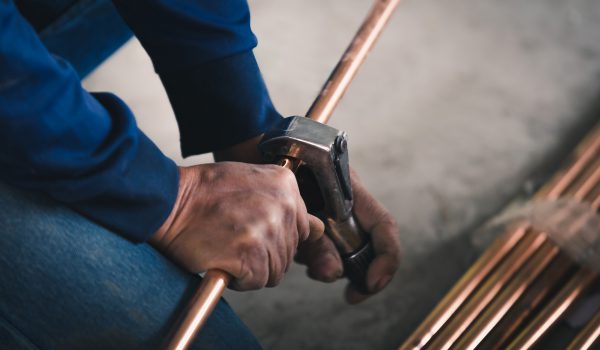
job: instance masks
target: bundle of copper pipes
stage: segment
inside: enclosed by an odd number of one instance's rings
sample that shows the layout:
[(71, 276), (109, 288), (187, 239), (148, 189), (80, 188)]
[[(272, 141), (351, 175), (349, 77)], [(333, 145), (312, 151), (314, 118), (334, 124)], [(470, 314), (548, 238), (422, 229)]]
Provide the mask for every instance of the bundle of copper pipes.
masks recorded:
[[(413, 334), (405, 342), (399, 350), (480, 349), (531, 349), (542, 340), (565, 315), (578, 299), (582, 298), (600, 275), (592, 268), (577, 263), (550, 234), (526, 220), (515, 223), (493, 242), (439, 303)], [(576, 149), (568, 165), (556, 174), (552, 180), (537, 193), (532, 202), (566, 200), (584, 203), (597, 213), (600, 203), (600, 126), (597, 126)], [(568, 349), (592, 349), (594, 345), (600, 346), (600, 311), (598, 311), (570, 343)], [(593, 233), (598, 236), (597, 230)]]

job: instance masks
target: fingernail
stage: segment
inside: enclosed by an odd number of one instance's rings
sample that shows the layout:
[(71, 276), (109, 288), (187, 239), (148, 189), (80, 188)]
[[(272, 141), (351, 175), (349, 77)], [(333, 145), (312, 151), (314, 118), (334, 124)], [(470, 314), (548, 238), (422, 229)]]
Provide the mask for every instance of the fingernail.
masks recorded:
[(338, 267), (336, 270), (335, 277), (337, 278), (341, 278), (343, 275), (343, 266), (341, 266), (341, 263), (339, 259), (336, 255), (332, 253), (328, 253), (329, 256)]
[(380, 278), (376, 285), (376, 291), (379, 291), (386, 287), (389, 283), (391, 281), (392, 277), (391, 275), (387, 275), (381, 278)]

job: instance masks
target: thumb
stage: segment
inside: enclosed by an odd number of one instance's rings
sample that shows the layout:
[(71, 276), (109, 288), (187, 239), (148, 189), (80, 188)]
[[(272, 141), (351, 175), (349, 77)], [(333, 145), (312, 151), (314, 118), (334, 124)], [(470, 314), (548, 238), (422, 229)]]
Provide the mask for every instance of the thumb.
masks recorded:
[(314, 242), (319, 240), (323, 236), (325, 228), (324, 224), (320, 219), (315, 216), (309, 214), (309, 234), (306, 240), (306, 241), (310, 242)]

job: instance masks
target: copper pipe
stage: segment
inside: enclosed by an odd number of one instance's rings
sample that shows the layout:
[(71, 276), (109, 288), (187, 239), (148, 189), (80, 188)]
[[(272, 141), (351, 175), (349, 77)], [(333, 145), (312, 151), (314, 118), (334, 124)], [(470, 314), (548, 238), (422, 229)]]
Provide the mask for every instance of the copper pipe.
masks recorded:
[(175, 329), (164, 349), (167, 350), (180, 350), (187, 349), (199, 330), (204, 324), (218, 302), (222, 293), (228, 284), (230, 279), (230, 275), (224, 271), (218, 270), (209, 270), (205, 275), (200, 285), (194, 294), (186, 309), (184, 310), (178, 323), (179, 327)]
[(502, 289), (522, 267), (525, 263), (547, 240), (546, 235), (530, 230), (528, 230), (524, 237), (501, 263), (498, 267), (475, 293), (463, 306), (445, 326), (433, 340), (430, 346), (431, 349), (440, 350), (446, 350), (451, 348), (456, 341), (482, 311), (486, 306), (490, 304)]
[[(508, 284), (502, 292), (487, 309), (468, 333), (464, 335), (460, 342), (456, 346), (457, 349), (474, 349), (493, 328), (508, 311), (512, 305), (516, 302), (526, 289), (533, 281), (534, 270), (537, 277), (551, 260), (544, 260), (544, 263), (533, 260), (527, 264), (531, 266), (532, 271), (528, 271), (527, 280), (521, 281), (518, 277), (521, 272)], [(566, 195), (572, 196), (574, 200), (582, 201), (588, 197), (600, 179), (600, 161), (593, 161), (593, 158), (590, 164), (581, 167), (574, 184), (568, 187)], [(559, 248), (554, 243), (548, 242), (549, 246), (545, 247), (549, 251), (542, 254), (549, 254), (550, 248), (557, 254)], [(560, 213), (556, 215), (566, 215), (566, 213)], [(578, 222), (572, 222), (573, 226)]]
[(558, 172), (551, 180), (548, 185), (541, 188), (536, 195), (536, 198), (542, 198), (550, 200), (554, 200), (558, 198), (566, 191), (568, 187), (572, 185), (574, 180), (577, 176), (596, 155), (600, 150), (600, 126), (596, 126), (591, 132), (576, 148), (572, 155), (573, 159), (572, 163), (563, 170)]
[(599, 196), (593, 201), (592, 202), (592, 206), (598, 208), (596, 207), (600, 207), (600, 196)]
[(561, 282), (565, 280), (566, 275), (576, 266), (570, 258), (562, 252), (542, 273), (531, 286), (527, 289), (525, 293), (492, 330), (485, 338), (480, 345), (480, 349), (495, 350), (504, 349), (506, 343), (513, 334), (523, 323), (526, 319), (541, 303), (544, 299), (558, 287)]
[(600, 310), (598, 310), (593, 317), (586, 325), (577, 335), (567, 348), (567, 350), (587, 350), (592, 349), (593, 346), (598, 344), (598, 340), (600, 337)]
[(559, 253), (559, 248), (550, 241), (546, 241), (524, 266), (517, 273), (503, 289), (500, 293), (478, 318), (474, 324), (469, 328), (468, 332), (463, 335), (452, 349), (469, 350), (474, 350), (499, 322), (502, 318), (524, 293), (527, 288), (543, 271), (551, 262), (554, 257)]
[(366, 18), (339, 62), (322, 88), (320, 93), (312, 105), (307, 113), (307, 117), (322, 123), (327, 123), (337, 105), (376, 41), (399, 3), (401, 0), (376, 0), (370, 12)]
[(588, 172), (584, 176), (581, 186), (577, 189), (573, 195), (573, 198), (580, 201), (585, 199), (586, 196), (589, 196), (590, 193), (593, 193), (594, 188), (600, 183), (600, 156), (590, 168)]
[[(464, 275), (450, 293), (438, 304), (434, 310), (421, 325), (404, 343), (399, 350), (406, 350), (411, 349), (415, 350), (424, 348), (432, 338), (444, 325), (457, 309), (460, 308), (464, 300), (455, 300), (451, 298), (453, 294), (458, 292), (462, 286), (470, 286), (474, 284), (474, 288), (483, 281), (495, 266), (486, 267), (486, 273), (482, 274), (473, 266), (469, 271), (468, 275), (477, 276), (477, 279)], [(539, 190), (533, 198), (538, 200), (543, 199), (551, 200), (556, 199), (562, 195), (576, 183), (581, 172), (585, 170), (600, 150), (600, 126), (597, 126), (578, 146), (574, 152), (571, 164), (552, 178), (550, 182)], [(492, 244), (483, 255), (495, 255), (497, 247)], [(469, 290), (466, 294), (470, 294), (473, 290)], [(499, 264), (496, 260), (493, 265)], [(600, 199), (596, 200), (600, 205)]]
[(531, 349), (539, 340), (564, 314), (578, 297), (597, 279), (598, 275), (596, 272), (583, 268), (578, 271), (558, 293), (527, 326), (507, 348), (510, 350), (522, 350)]
[[(509, 311), (510, 305), (514, 304), (521, 294), (518, 288), (508, 285), (503, 293), (511, 294), (512, 303), (502, 298), (497, 298), (490, 307), (481, 317), (465, 337), (466, 340), (461, 340), (462, 348), (472, 348), (468, 342), (470, 341), (476, 345), (483, 341), (484, 333), (489, 333), (492, 329), (500, 320), (504, 314)], [(593, 201), (595, 196), (593, 189), (600, 181), (600, 158), (589, 166), (581, 168), (583, 173), (579, 175), (580, 180), (576, 181), (574, 185), (569, 188), (567, 195), (578, 201), (588, 200)], [(510, 335), (521, 321), (528, 315), (530, 310), (521, 308), (523, 309), (517, 311), (517, 315), (511, 314), (508, 318), (510, 321), (510, 325), (506, 325), (504, 329), (499, 331), (505, 333), (501, 337), (505, 339)], [(533, 291), (534, 295), (530, 295), (527, 297), (536, 299), (540, 301), (543, 296), (549, 292), (547, 280), (546, 284), (537, 286)], [(573, 263), (566, 261), (562, 269), (573, 266)], [(576, 226), (579, 224), (577, 220), (570, 222), (571, 226)], [(566, 230), (572, 232), (578, 232), (575, 228)], [(557, 213), (557, 215), (568, 215), (565, 213)], [(506, 312), (502, 313), (503, 308)]]
[(399, 350), (405, 350), (422, 349), (442, 327), (452, 315), (456, 311), (481, 283), (483, 280), (492, 270), (513, 248), (521, 239), (527, 230), (527, 225), (519, 225), (508, 231), (493, 242), (490, 246), (461, 278), (438, 304), (432, 312), (427, 317), (415, 332), (406, 340)]
[[(591, 283), (597, 279), (598, 273), (581, 267), (578, 272), (549, 304), (536, 317), (517, 337), (510, 345), (510, 349), (529, 349), (534, 346), (545, 333), (549, 331), (556, 322), (568, 309), (581, 293), (587, 289)], [(586, 185), (593, 182), (598, 182), (594, 175), (600, 167), (600, 163), (598, 163), (596, 168), (588, 172), (592, 175), (586, 177), (581, 183), (581, 188), (586, 188), (591, 192), (595, 186)], [(600, 207), (599, 202), (600, 196), (593, 198), (589, 198), (589, 192), (580, 192), (577, 189), (576, 193), (580, 193), (577, 199), (589, 199), (592, 203), (592, 208), (597, 211)]]
[[(307, 117), (322, 123), (327, 123), (331, 115), (371, 49), (387, 23), (400, 0), (376, 0), (371, 10), (332, 73), (327, 80), (320, 93), (307, 113)], [(198, 332), (218, 302), (231, 277), (222, 271), (210, 270), (205, 276), (190, 304), (185, 311), (181, 323), (177, 324), (172, 336), (168, 341), (166, 349), (173, 349), (182, 350), (186, 349), (193, 338)], [(277, 164), (294, 171), (297, 165), (293, 160), (285, 158)]]

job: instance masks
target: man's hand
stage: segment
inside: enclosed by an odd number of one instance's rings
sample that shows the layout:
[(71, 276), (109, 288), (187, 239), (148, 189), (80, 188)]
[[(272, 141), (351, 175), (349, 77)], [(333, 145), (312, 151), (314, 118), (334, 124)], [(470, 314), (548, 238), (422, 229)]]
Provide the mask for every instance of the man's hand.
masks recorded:
[[(369, 268), (367, 275), (367, 286), (371, 294), (365, 295), (358, 292), (350, 283), (346, 290), (346, 300), (353, 305), (380, 291), (390, 282), (400, 263), (400, 249), (398, 228), (393, 217), (365, 188), (356, 173), (352, 171), (351, 178), (354, 200), (354, 212), (362, 228), (371, 234), (374, 249), (376, 257)], [(296, 260), (301, 263), (307, 265), (307, 272), (310, 278), (325, 282), (333, 282), (342, 276), (343, 272), (342, 262), (332, 241), (328, 237), (324, 236), (318, 240), (304, 242), (299, 248)]]
[(308, 214), (292, 171), (273, 165), (258, 165), (230, 162), (181, 167), (178, 197), (170, 216), (150, 240), (153, 245), (178, 264), (194, 273), (216, 268), (226, 271), (234, 277), (231, 287), (240, 290), (258, 289), (266, 286), (271, 287), (277, 285), (291, 264), (299, 243), (320, 239), (324, 229), (322, 222), (314, 216)]
[[(382, 290), (391, 280), (400, 263), (400, 249), (398, 228), (393, 217), (366, 189), (356, 173), (352, 170), (351, 177), (354, 201), (354, 212), (362, 228), (371, 235), (376, 257), (369, 269), (367, 279), (367, 285), (371, 293), (370, 295), (361, 294), (349, 284), (346, 290), (346, 299), (350, 304), (355, 304)], [(295, 260), (308, 266), (307, 272), (310, 278), (325, 282), (332, 282), (342, 277), (343, 269), (340, 257), (332, 241), (324, 235), (320, 239), (302, 243)], [(263, 160), (257, 150), (257, 145), (263, 135), (260, 135), (224, 150), (215, 153), (215, 160), (231, 160), (255, 163), (259, 163)]]

